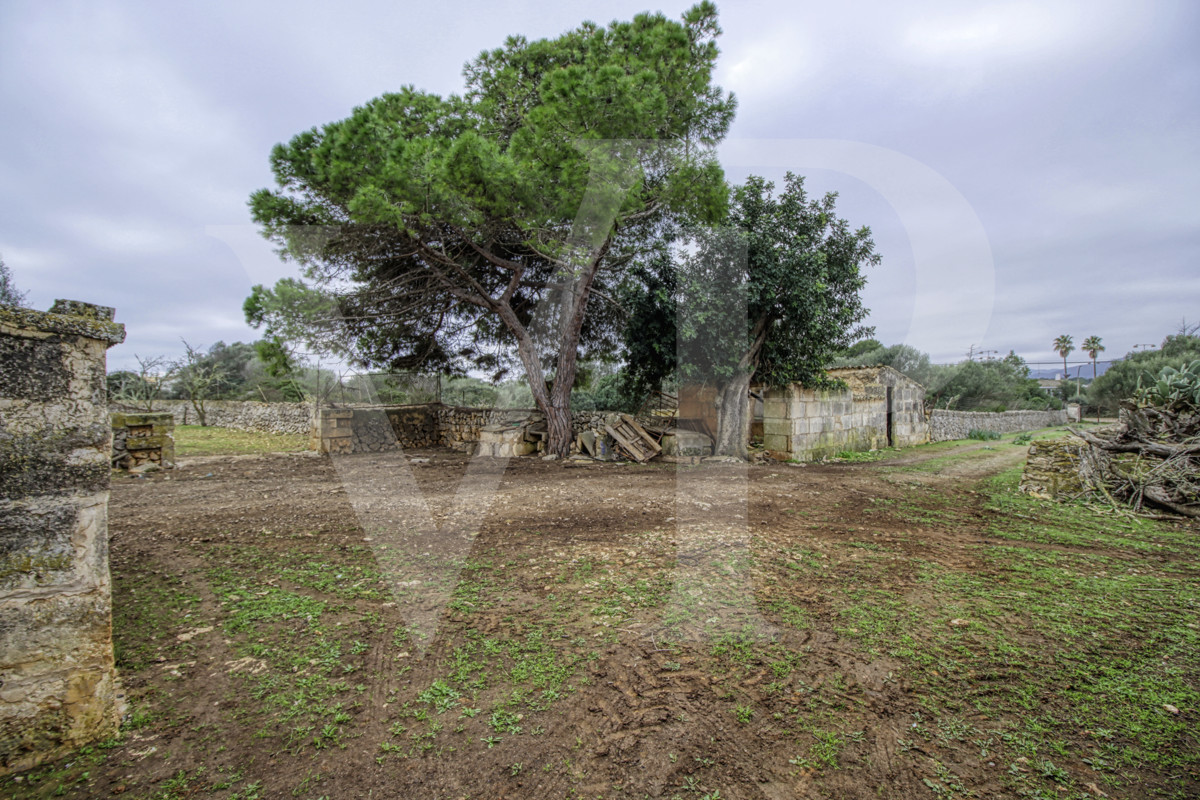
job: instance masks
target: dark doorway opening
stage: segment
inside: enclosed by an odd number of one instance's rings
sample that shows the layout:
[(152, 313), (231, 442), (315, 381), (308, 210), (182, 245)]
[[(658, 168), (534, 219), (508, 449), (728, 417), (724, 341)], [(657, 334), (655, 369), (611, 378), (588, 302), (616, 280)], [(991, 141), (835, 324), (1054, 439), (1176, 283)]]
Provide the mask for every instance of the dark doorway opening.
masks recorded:
[(893, 423), (893, 387), (889, 386), (886, 389), (886, 441), (888, 447), (895, 447)]

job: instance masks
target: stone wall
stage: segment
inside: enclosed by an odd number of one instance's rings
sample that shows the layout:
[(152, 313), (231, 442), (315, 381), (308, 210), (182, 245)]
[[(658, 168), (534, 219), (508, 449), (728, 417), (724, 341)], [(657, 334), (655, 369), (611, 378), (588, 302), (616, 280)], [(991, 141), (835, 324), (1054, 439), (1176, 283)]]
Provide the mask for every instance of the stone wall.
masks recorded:
[[(379, 452), (399, 448), (421, 448), (442, 446), (468, 453), (476, 453), (480, 440), (494, 436), (496, 431), (485, 432), (485, 428), (518, 428), (545, 422), (541, 411), (526, 409), (500, 409), (456, 407), (439, 404), (414, 406), (355, 408), (322, 408), (311, 432), (311, 448), (326, 453)], [(575, 435), (589, 429), (603, 437), (605, 424), (615, 425), (620, 416), (617, 412), (580, 411), (572, 413), (572, 424)], [(662, 418), (637, 417), (641, 425), (662, 425)]]
[(966, 439), (970, 430), (985, 430), (1000, 433), (1009, 433), (1033, 430), (1067, 424), (1067, 411), (1028, 411), (982, 412), (956, 411), (934, 409), (929, 418), (930, 440), (935, 442)]
[(110, 417), (113, 438), (111, 461), (113, 466), (126, 470), (142, 470), (150, 468), (168, 468), (174, 465), (174, 419), (171, 413), (136, 413), (114, 412)]
[(1019, 486), (1022, 492), (1045, 498), (1078, 496), (1086, 490), (1080, 472), (1082, 454), (1088, 445), (1075, 437), (1065, 439), (1033, 440)]
[[(890, 367), (865, 367), (830, 370), (830, 376), (845, 381), (847, 388), (840, 390), (813, 390), (796, 384), (782, 389), (769, 389), (763, 395), (763, 444), (768, 451), (797, 460), (815, 460), (847, 451), (867, 451), (889, 446), (902, 447), (928, 442), (928, 432), (923, 411), (924, 388)], [(889, 396), (890, 401), (891, 438), (889, 442)]]
[(0, 307), (0, 531), (0, 746), (0, 774), (30, 767), (117, 732), (120, 713), (111, 639), (111, 586), (108, 568), (107, 505), (109, 490), (111, 433), (106, 402), (105, 365), (107, 348), (124, 340), (124, 327), (112, 321), (114, 310), (60, 299), (49, 313)]
[[(212, 400), (205, 402), (206, 420), (209, 426), (264, 432), (309, 435), (313, 424), (313, 405), (306, 403), (271, 403), (251, 401)], [(154, 411), (173, 414), (175, 425), (200, 425), (198, 416), (190, 402), (181, 400), (161, 400), (154, 403)], [(140, 413), (138, 409), (126, 406), (113, 407), (121, 411)]]

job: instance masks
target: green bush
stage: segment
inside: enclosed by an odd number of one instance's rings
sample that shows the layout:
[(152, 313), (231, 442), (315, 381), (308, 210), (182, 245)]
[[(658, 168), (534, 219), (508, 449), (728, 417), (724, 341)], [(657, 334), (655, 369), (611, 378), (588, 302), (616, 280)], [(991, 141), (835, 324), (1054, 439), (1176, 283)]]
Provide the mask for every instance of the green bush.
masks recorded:
[(1200, 358), (1179, 369), (1169, 366), (1163, 367), (1156, 377), (1152, 377), (1145, 387), (1140, 379), (1134, 399), (1141, 405), (1151, 405), (1177, 412), (1188, 412), (1200, 409)]
[(978, 429), (971, 429), (967, 435), (968, 439), (980, 440), (985, 441), (997, 440), (1001, 438), (1001, 434), (994, 431)]

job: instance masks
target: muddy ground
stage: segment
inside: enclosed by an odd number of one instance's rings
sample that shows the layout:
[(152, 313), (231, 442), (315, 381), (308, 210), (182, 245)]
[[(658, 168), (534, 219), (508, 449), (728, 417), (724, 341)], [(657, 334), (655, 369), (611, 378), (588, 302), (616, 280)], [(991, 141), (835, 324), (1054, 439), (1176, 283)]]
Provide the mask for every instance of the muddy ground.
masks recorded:
[[(1022, 463), (1026, 448), (1007, 442), (945, 446), (875, 464), (627, 465), (475, 460), (442, 450), (330, 458), (301, 454), (193, 459), (172, 472), (113, 480), (110, 525), (117, 658), (130, 704), (123, 738), (1, 788), (32, 796), (185, 798), (838, 798), (1200, 796), (1192, 707), (1176, 708), (1168, 740), (1137, 741), (1117, 723), (1096, 733), (1073, 716), (1073, 679), (1031, 675), (1063, 665), (1062, 630), (1075, 631), (1088, 620), (1055, 618), (1059, 597), (1027, 610), (1004, 554), (1014, 546), (1012, 509), (996, 508), (994, 476)], [(1112, 626), (1095, 658), (1116, 657), (1150, 618), (1184, 630), (1197, 611), (1143, 581), (1135, 600), (1157, 603)], [(1165, 543), (1136, 575), (1197, 586), (1196, 551), (1183, 545), (1184, 527), (1137, 527)], [(1131, 554), (1116, 541), (1089, 547), (1085, 557), (1124, 577)], [(1019, 542), (1031, 560), (1076, 555), (1077, 544), (1051, 539)], [(1170, 759), (1119, 761), (1135, 748), (1170, 748)], [(1194, 661), (1178, 677), (1176, 699), (1197, 688)], [(1095, 715), (1120, 716), (1099, 703)]]

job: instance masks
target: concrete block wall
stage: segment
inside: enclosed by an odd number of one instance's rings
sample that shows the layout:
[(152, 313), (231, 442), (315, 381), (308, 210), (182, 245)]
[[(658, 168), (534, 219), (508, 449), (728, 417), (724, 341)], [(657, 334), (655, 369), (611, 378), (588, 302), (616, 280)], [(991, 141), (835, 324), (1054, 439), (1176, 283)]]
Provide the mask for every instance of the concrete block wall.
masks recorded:
[(31, 767), (117, 733), (120, 712), (111, 638), (111, 586), (108, 568), (107, 512), (112, 435), (105, 398), (106, 349), (124, 340), (124, 327), (113, 322), (113, 309), (60, 299), (49, 312), (0, 307), (0, 729), (0, 774)]

